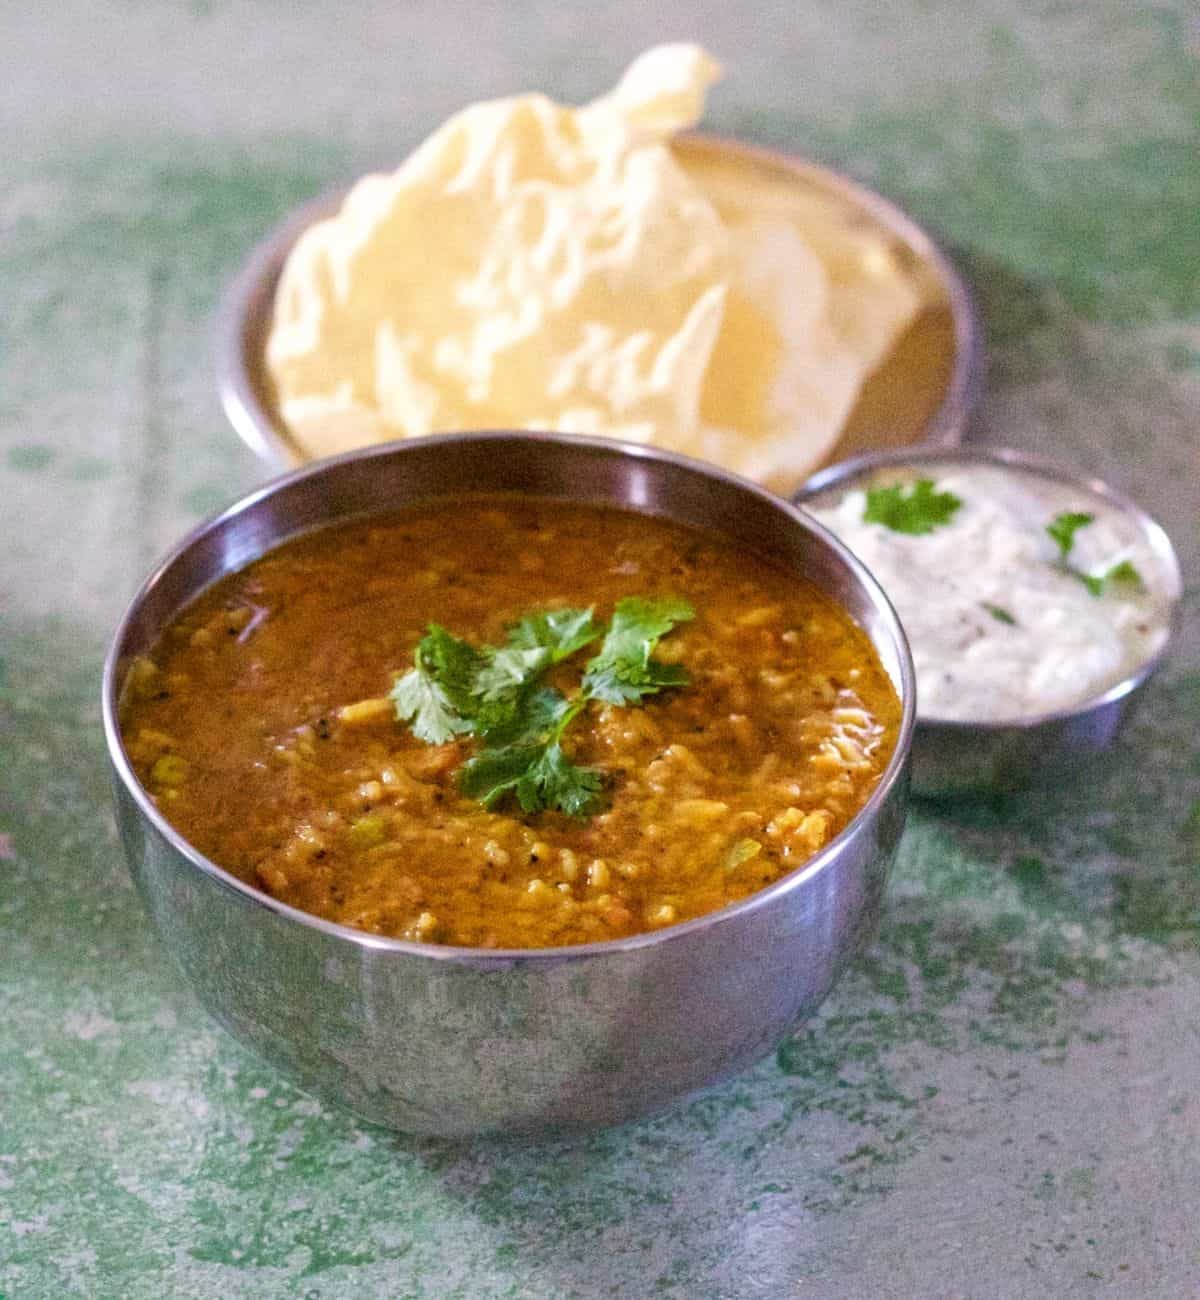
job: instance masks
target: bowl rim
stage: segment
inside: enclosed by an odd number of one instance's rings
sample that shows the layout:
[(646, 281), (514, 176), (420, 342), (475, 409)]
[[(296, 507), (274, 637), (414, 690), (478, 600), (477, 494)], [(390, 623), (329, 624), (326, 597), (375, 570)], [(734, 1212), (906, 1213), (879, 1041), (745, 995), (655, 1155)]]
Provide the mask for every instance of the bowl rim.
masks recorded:
[[(954, 356), (942, 399), (914, 447), (953, 447), (962, 441), (983, 392), (986, 365), (983, 320), (967, 280), (928, 229), (886, 197), (838, 169), (791, 152), (716, 133), (692, 130), (677, 133), (671, 144), (702, 154), (731, 156), (798, 177), (860, 208), (936, 269), (953, 325)], [(332, 215), (361, 176), (330, 186), (285, 214), (254, 246), (219, 298), (213, 338), (216, 386), (221, 407), (240, 440), (263, 462), (280, 469), (315, 463), (282, 431), (281, 422), (260, 399), (249, 357), (254, 304), (263, 292), (274, 294), (285, 259), (304, 231), (317, 221)]]
[[(142, 816), (176, 853), (215, 884), (278, 916), (363, 948), (453, 962), (484, 970), (505, 969), (513, 965), (543, 965), (627, 952), (682, 940), (702, 930), (757, 910), (821, 875), (906, 781), (916, 719), (915, 671), (906, 634), (886, 593), (862, 563), (832, 532), (788, 500), (720, 467), (662, 449), (600, 437), (524, 431), (492, 430), (430, 435), (369, 446), (306, 464), (252, 489), (223, 510), (195, 526), (158, 561), (130, 598), (113, 634), (104, 661), (101, 686), (102, 726), (111, 770)], [(724, 907), (680, 923), (616, 939), (555, 947), (493, 949), (426, 943), (373, 934), (311, 914), (270, 896), (208, 858), (169, 823), (137, 776), (125, 748), (119, 720), (119, 702), (123, 673), (123, 644), (146, 599), (170, 569), (201, 540), (267, 498), (309, 478), (318, 478), (348, 462), (389, 458), (442, 445), (513, 440), (579, 446), (608, 455), (661, 462), (700, 477), (716, 479), (756, 497), (832, 550), (881, 616), (897, 660), (900, 682), (893, 682), (902, 705), (894, 750), (872, 793), (844, 829), (812, 857), (770, 885)], [(237, 572), (308, 529), (281, 536), (231, 572)], [(212, 585), (212, 581), (171, 613), (173, 617)], [(336, 517), (316, 528), (336, 526)], [(616, 507), (644, 514), (632, 505)]]
[(1048, 457), (1011, 447), (973, 445), (944, 448), (926, 447), (865, 453), (827, 467), (810, 477), (791, 497), (792, 504), (807, 510), (814, 499), (848, 487), (882, 469), (945, 464), (980, 464), (1024, 473), (1068, 486), (1132, 517), (1168, 578), (1169, 588), (1164, 640), (1157, 650), (1130, 672), (1097, 694), (1091, 695), (1076, 705), (1005, 719), (976, 721), (919, 714), (917, 727), (966, 734), (979, 731), (1024, 733), (1085, 717), (1125, 698), (1145, 684), (1166, 658), (1179, 631), (1182, 614), (1183, 581), (1178, 556), (1168, 534), (1152, 515), (1125, 493), (1099, 477), (1079, 472)]

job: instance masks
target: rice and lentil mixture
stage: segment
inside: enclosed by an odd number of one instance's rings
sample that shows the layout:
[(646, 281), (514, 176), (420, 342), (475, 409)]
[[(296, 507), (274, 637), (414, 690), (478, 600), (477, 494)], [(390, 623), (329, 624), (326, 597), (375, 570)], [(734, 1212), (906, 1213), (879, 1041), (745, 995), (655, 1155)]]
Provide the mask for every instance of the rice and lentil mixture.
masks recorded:
[[(837, 604), (793, 574), (705, 534), (631, 512), (505, 497), (459, 499), (385, 518), (332, 527), (285, 544), (200, 597), (130, 672), (123, 704), (123, 734), (136, 771), (170, 822), (203, 853), (242, 879), (299, 909), (370, 932), (422, 941), (485, 947), (541, 947), (612, 939), (694, 918), (755, 892), (802, 864), (851, 821), (876, 784), (894, 748), (900, 713), (896, 692), (865, 635)], [(605, 808), (588, 819), (506, 805), (489, 811), (460, 791), (457, 774), (478, 743), (465, 736), (437, 746), (421, 742), (398, 720), (387, 693), (431, 621), (477, 644), (502, 642), (507, 628), (532, 610), (593, 605), (599, 618), (629, 596), (684, 598), (696, 614), (660, 643), (658, 657), (685, 665), (691, 682), (629, 709), (592, 701), (563, 740), (572, 760), (603, 772)]]

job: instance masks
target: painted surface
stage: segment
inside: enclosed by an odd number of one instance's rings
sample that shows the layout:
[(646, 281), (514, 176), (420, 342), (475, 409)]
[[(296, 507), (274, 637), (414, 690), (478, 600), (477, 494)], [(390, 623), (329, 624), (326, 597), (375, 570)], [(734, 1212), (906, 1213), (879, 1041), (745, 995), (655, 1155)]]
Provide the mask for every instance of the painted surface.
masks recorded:
[[(787, 5), (270, 6), (262, 0), (140, 6), (67, 0), (50, 24), (34, 8), (1, 7), (0, 304), (0, 1296), (17, 1297), (543, 1297), (1182, 1296), (1200, 1293), (1200, 539), (1200, 95), (1195, 84), (1200, 31), (1189, 4), (950, 3)], [(645, 43), (698, 34), (730, 65), (711, 125), (841, 163), (944, 232), (976, 286), (988, 320), (992, 365), (980, 436), (1053, 453), (1124, 485), (1158, 514), (1178, 543), (1188, 585), (1185, 636), (1118, 751), (1096, 768), (1004, 804), (921, 808), (912, 818), (879, 940), (808, 1027), (752, 1073), (656, 1121), (571, 1144), (454, 1146), (372, 1131), (302, 1095), (214, 1028), (176, 980), (132, 893), (114, 836), (97, 722), (97, 677), (104, 643), (123, 602), (151, 563), (185, 528), (261, 476), (216, 409), (208, 347), (218, 289), (258, 236), (298, 200), (365, 167), (394, 159), (462, 100), (536, 85), (584, 99)]]

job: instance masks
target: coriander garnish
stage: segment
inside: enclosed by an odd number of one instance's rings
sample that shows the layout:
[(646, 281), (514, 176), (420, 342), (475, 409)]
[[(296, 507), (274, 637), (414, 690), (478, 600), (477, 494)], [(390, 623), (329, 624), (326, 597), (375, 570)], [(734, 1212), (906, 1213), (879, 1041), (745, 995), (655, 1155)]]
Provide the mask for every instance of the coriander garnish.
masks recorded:
[(580, 699), (571, 704), (559, 694), (553, 708), (557, 717), (548, 731), (535, 732), (524, 741), (499, 747), (486, 747), (463, 766), (459, 780), (462, 791), (491, 809), (512, 793), (524, 812), (530, 813), (550, 809), (581, 818), (592, 816), (603, 808), (602, 777), (598, 770), (574, 764), (563, 752), (560, 742), (565, 729), (583, 709), (587, 701)]
[(917, 479), (906, 494), (902, 485), (867, 489), (863, 522), (882, 524), (894, 531), (912, 535), (924, 535), (947, 523), (963, 503), (960, 498), (949, 492), (936, 492), (933, 479)]
[(1061, 560), (1065, 561), (1073, 548), (1075, 535), (1078, 530), (1093, 523), (1095, 516), (1089, 513), (1073, 512), (1062, 512), (1055, 516), (1051, 523), (1046, 526), (1046, 531), (1059, 547)]
[(587, 697), (621, 705), (640, 702), (647, 696), (666, 688), (686, 685), (690, 678), (681, 666), (662, 663), (650, 657), (659, 639), (678, 623), (689, 621), (695, 616), (692, 607), (685, 600), (628, 598), (619, 602), (599, 653), (588, 662), (582, 687)]
[(1090, 574), (1075, 569), (1068, 565), (1063, 566), (1065, 572), (1076, 578), (1085, 585), (1092, 596), (1098, 598), (1102, 596), (1110, 585), (1127, 585), (1138, 591), (1145, 591), (1145, 585), (1140, 573), (1130, 561), (1126, 560), (1114, 565), (1105, 572), (1098, 574)]
[(1141, 591), (1145, 591), (1145, 583), (1139, 571), (1129, 560), (1124, 560), (1112, 566), (1102, 578), (1103, 584), (1128, 584)]
[[(511, 627), (505, 646), (475, 648), (433, 623), (415, 651), (413, 669), (397, 679), (391, 693), (398, 719), (407, 723), (417, 738), (436, 745), (469, 734), (482, 741), (482, 749), (465, 763), (458, 778), (462, 791), (491, 809), (511, 794), (526, 813), (555, 809), (576, 817), (589, 817), (604, 807), (601, 772), (574, 764), (560, 746), (565, 731), (592, 699), (620, 706), (638, 705), (660, 690), (686, 685), (690, 679), (684, 668), (653, 658), (659, 639), (695, 613), (685, 600), (630, 598), (618, 602), (608, 628), (594, 621), (592, 608), (537, 611)], [(578, 690), (569, 697), (540, 681), (546, 671), (603, 636), (601, 648), (588, 662)]]
[(1060, 552), (1058, 563), (1059, 568), (1082, 583), (1093, 597), (1100, 598), (1110, 585), (1129, 585), (1140, 591), (1145, 591), (1145, 584), (1140, 573), (1129, 560), (1123, 560), (1111, 566), (1107, 571), (1098, 574), (1081, 571), (1067, 562), (1074, 544), (1075, 534), (1079, 529), (1093, 523), (1095, 516), (1089, 513), (1063, 512), (1056, 516), (1046, 527), (1046, 531), (1057, 544)]
[(981, 603), (983, 608), (997, 621), (1007, 625), (1013, 626), (1017, 626), (1017, 620), (1008, 610), (1001, 606), (986, 601)]
[(410, 672), (396, 679), (390, 695), (395, 704), (397, 717), (409, 722), (414, 735), (427, 743), (441, 744), (474, 730), (474, 723), (467, 717), (473, 706), (473, 684), (480, 665), (480, 657), (474, 649), (436, 624), (430, 624), (427, 633), (414, 651), (414, 667)]

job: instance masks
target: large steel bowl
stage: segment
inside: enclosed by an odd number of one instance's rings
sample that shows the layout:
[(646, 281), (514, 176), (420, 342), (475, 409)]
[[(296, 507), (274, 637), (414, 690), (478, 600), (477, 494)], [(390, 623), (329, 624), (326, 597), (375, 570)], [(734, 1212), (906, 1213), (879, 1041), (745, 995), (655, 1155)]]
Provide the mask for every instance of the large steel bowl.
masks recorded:
[[(312, 1091), (381, 1124), (412, 1132), (447, 1135), (585, 1128), (639, 1117), (746, 1067), (772, 1049), (825, 996), (874, 923), (904, 818), (914, 703), (912, 659), (895, 613), (877, 584), (839, 542), (790, 504), (733, 476), (669, 454), (596, 439), (501, 433), (428, 438), (356, 452), (291, 474), (251, 494), (186, 538), (145, 581), (118, 628), (104, 669), (103, 715), (121, 833), (134, 879), (164, 945), (206, 1007), (229, 1031)], [(904, 701), (897, 749), (876, 790), (850, 826), (805, 866), (745, 901), (675, 927), (612, 942), (536, 950), (479, 950), (399, 941), (320, 920), (273, 899), (208, 860), (171, 828), (133, 771), (118, 727), (119, 692), (130, 657), (148, 651), (179, 610), (215, 581), (295, 534), (326, 524), (464, 492), (510, 490), (550, 498), (623, 506), (712, 530), (803, 575), (837, 599), (866, 630)]]

